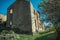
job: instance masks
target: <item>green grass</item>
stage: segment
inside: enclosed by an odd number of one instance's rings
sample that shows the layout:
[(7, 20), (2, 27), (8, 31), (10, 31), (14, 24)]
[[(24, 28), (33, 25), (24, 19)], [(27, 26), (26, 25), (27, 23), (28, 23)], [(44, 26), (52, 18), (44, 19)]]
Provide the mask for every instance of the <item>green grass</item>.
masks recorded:
[(56, 36), (54, 31), (52, 31), (41, 35), (37, 38), (34, 40), (55, 40)]
[[(39, 33), (34, 34), (33, 36), (31, 35), (19, 34), (14, 33), (13, 31), (9, 32), (8, 31), (6, 32), (3, 31), (1, 34), (0, 32), (0, 38), (2, 38), (1, 36), (5, 36), (6, 39), (7, 37), (10, 38), (8, 37), (12, 38), (9, 36), (13, 35), (14, 40), (55, 40), (55, 31), (42, 31)], [(7, 36), (6, 37), (7, 34), (11, 34)], [(1, 40), (3, 39), (0, 39)]]

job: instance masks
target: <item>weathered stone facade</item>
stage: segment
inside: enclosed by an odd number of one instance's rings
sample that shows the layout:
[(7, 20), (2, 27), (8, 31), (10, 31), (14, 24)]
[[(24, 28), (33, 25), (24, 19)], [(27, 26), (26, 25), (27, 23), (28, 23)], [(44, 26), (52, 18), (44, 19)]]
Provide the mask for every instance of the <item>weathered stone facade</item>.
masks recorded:
[(6, 20), (7, 16), (6, 15), (0, 14), (0, 30), (1, 32), (4, 28), (5, 30), (6, 24), (6, 22), (7, 18)]
[(6, 22), (7, 18), (7, 16), (2, 14), (0, 14), (0, 22), (3, 22), (1, 23)]
[[(37, 18), (40, 19), (37, 17), (35, 17), (40, 15), (36, 15), (35, 12), (35, 11), (31, 3), (25, 0), (15, 0), (17, 1), (8, 8), (7, 21), (7, 27), (9, 27), (13, 29), (17, 29), (18, 32), (23, 33), (27, 33), (31, 34), (36, 32), (37, 29), (36, 28), (37, 26), (35, 25), (40, 25), (35, 23), (38, 21), (40, 20), (38, 20), (36, 21)], [(37, 14), (39, 14), (38, 12)], [(41, 28), (42, 28), (42, 27), (41, 26)]]
[(40, 18), (40, 13), (37, 11), (35, 11), (35, 19), (36, 25), (35, 23), (36, 27), (36, 31), (39, 32), (42, 30), (44, 30), (44, 28), (42, 27), (44, 27)]

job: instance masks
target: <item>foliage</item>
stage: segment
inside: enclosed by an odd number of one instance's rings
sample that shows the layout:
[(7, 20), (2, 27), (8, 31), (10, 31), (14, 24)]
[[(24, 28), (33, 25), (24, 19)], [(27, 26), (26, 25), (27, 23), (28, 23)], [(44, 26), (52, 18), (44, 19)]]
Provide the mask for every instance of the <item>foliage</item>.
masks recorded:
[(24, 35), (26, 34), (21, 35), (23, 34), (18, 34), (11, 30), (2, 30), (4, 31), (0, 32), (0, 40), (34, 40), (35, 37), (36, 39), (36, 34), (35, 36), (29, 35)]
[(57, 23), (60, 22), (60, 16), (59, 18), (60, 14), (60, 0), (48, 0), (46, 1), (42, 0), (44, 1), (40, 4), (39, 5), (39, 10), (42, 6), (43, 10), (43, 12), (47, 15), (47, 19), (53, 23)]
[[(14, 31), (10, 30), (2, 30), (4, 31), (0, 32), (0, 40), (34, 40), (38, 38), (38, 37), (42, 37), (48, 35), (52, 33), (54, 33), (54, 31), (49, 31), (51, 32), (47, 31), (41, 31), (41, 32), (36, 34), (32, 36), (32, 35), (20, 34), (16, 34)], [(46, 40), (45, 38), (44, 40)]]
[(17, 35), (13, 32), (15, 31), (10, 30), (12, 31), (3, 30), (0, 34), (0, 40), (17, 40), (18, 39), (18, 35), (16, 36)]
[[(55, 27), (58, 36), (57, 36), (57, 40), (59, 40), (60, 39), (60, 25), (59, 24), (60, 24), (60, 0), (47, 0), (47, 2), (46, 2), (43, 0), (43, 2), (41, 4), (39, 4), (39, 10), (41, 6), (43, 8), (43, 12), (47, 15), (47, 20), (48, 20), (54, 24), (54, 27)], [(59, 25), (59, 26), (58, 26)]]

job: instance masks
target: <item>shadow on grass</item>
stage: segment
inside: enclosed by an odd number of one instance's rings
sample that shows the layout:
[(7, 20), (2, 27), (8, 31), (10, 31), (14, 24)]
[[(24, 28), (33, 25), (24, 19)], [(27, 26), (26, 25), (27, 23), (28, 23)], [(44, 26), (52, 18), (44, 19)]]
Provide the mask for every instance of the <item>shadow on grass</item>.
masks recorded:
[(56, 35), (53, 31), (52, 33), (47, 33), (42, 35), (40, 34), (42, 36), (40, 36), (34, 40), (56, 40)]

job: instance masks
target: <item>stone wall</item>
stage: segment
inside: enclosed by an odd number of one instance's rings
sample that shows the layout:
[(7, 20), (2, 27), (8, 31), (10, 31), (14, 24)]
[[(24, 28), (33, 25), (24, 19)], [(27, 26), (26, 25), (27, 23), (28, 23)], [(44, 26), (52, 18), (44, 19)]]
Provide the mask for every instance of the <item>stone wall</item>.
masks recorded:
[[(16, 4), (13, 4), (11, 8), (11, 5), (8, 12), (8, 16), (6, 17), (8, 17), (7, 24), (8, 26), (14, 29), (14, 28), (18, 30), (19, 32), (23, 32), (24, 33), (25, 32), (32, 33), (32, 29), (31, 20), (30, 7), (30, 3), (26, 1), (22, 1), (18, 2), (18, 1), (14, 3)], [(9, 13), (12, 8), (12, 13), (11, 14)], [(12, 24), (11, 26), (10, 24), (10, 20)], [(9, 15), (10, 15), (10, 16), (9, 17)]]
[(39, 22), (40, 22), (40, 17), (39, 16), (40, 14), (36, 11), (34, 9), (31, 3), (27, 1), (24, 1), (20, 0), (22, 1), (17, 1), (8, 8), (7, 21), (7, 27), (9, 27), (14, 30), (15, 30), (20, 33), (30, 33), (28, 34), (36, 33), (37, 29), (39, 32), (39, 27), (41, 30), (42, 27)]

